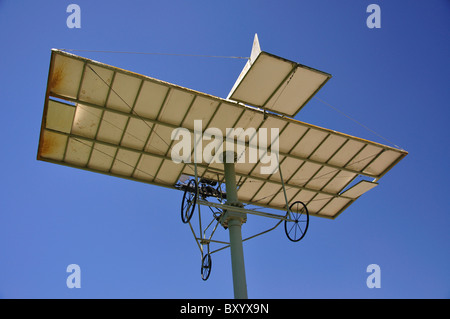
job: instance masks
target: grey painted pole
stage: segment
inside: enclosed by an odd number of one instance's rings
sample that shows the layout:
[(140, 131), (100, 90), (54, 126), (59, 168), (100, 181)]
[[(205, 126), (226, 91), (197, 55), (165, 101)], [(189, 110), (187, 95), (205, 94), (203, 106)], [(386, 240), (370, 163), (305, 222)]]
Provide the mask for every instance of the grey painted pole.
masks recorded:
[[(235, 299), (248, 299), (243, 249), (241, 227), (246, 220), (246, 214), (235, 212), (228, 210), (224, 215), (222, 219), (222, 224), (227, 226), (229, 230), (231, 259), (233, 280), (234, 296)], [(233, 162), (227, 164), (224, 160), (225, 182), (226, 186), (227, 204), (233, 206), (241, 206), (238, 200), (237, 193), (235, 169)]]
[(244, 259), (243, 250), (241, 230), (241, 221), (237, 219), (233, 219), (228, 222), (230, 241), (230, 245), (232, 268), (233, 279), (234, 297), (236, 299), (248, 299), (246, 280)]

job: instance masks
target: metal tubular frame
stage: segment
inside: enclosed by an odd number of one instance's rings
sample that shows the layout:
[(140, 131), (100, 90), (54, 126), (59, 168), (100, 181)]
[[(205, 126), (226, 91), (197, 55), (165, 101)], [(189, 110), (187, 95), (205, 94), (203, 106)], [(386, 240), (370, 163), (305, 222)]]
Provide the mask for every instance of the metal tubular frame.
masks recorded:
[[(234, 170), (234, 163), (224, 163), (227, 198), (227, 203), (220, 203), (210, 202), (204, 199), (199, 199), (199, 185), (196, 156), (196, 140), (194, 136), (194, 177), (197, 183), (196, 192), (196, 197), (197, 209), (199, 217), (199, 235), (197, 236), (189, 219), (189, 225), (201, 254), (202, 261), (206, 254), (210, 255), (230, 247), (231, 252), (234, 294), (236, 299), (247, 299), (247, 293), (244, 260), (242, 243), (246, 241), (267, 233), (275, 229), (284, 221), (290, 222), (293, 221), (289, 209), (289, 205), (282, 173), (279, 166), (279, 170), (283, 192), (286, 202), (287, 211), (285, 215), (281, 215), (253, 210), (244, 208), (239, 202), (237, 197), (236, 176)], [(247, 214), (255, 215), (279, 220), (273, 227), (246, 238), (242, 240), (241, 230), (241, 226), (246, 220)], [(229, 242), (216, 240), (212, 239), (216, 231), (219, 224), (225, 225), (229, 228), (230, 238)], [(204, 230), (202, 226), (201, 213), (200, 206), (208, 206), (211, 210), (214, 216)], [(210, 251), (210, 243), (216, 243), (224, 246), (214, 250)], [(214, 220), (217, 220), (208, 238), (206, 232), (214, 222)], [(215, 215), (211, 207), (216, 208), (222, 212), (219, 217)], [(206, 252), (203, 246), (206, 245)], [(225, 160), (225, 154), (223, 159)]]

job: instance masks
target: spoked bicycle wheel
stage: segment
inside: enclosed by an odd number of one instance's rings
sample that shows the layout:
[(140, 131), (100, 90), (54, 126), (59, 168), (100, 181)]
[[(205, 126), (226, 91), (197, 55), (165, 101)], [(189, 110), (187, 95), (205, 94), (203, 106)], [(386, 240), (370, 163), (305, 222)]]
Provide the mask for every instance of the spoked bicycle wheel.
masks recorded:
[(197, 198), (197, 185), (196, 181), (193, 179), (189, 181), (189, 182), (185, 189), (181, 205), (181, 218), (183, 223), (188, 223), (193, 215), (196, 204)]
[(295, 201), (289, 208), (291, 217), (291, 221), (285, 220), (284, 224), (285, 232), (289, 240), (296, 242), (300, 241), (305, 235), (307, 231), (309, 223), (309, 213), (307, 208), (305, 204), (300, 201)]
[(202, 259), (201, 276), (204, 281), (205, 281), (209, 278), (211, 271), (212, 265), (212, 261), (211, 256), (208, 252)]

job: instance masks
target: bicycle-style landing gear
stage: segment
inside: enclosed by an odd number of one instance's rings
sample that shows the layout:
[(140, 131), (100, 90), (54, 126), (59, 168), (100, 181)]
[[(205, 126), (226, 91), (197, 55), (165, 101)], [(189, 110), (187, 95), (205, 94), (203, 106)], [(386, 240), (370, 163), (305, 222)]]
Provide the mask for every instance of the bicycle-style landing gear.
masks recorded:
[[(290, 241), (297, 242), (304, 238), (308, 229), (309, 223), (309, 213), (305, 204), (300, 201), (296, 201), (289, 206), (285, 216), (248, 209), (238, 206), (231, 206), (225, 203), (226, 193), (222, 190), (220, 182), (201, 178), (198, 183), (196, 178), (192, 178), (177, 186), (184, 191), (181, 207), (181, 216), (182, 222), (189, 225), (198, 245), (200, 249), (202, 258), (201, 263), (201, 277), (205, 282), (210, 276), (212, 268), (212, 254), (226, 248), (230, 247), (230, 243), (211, 239), (220, 223), (226, 230), (228, 226), (223, 217), (225, 213), (229, 210), (244, 214), (250, 214), (273, 218), (280, 220), (271, 228), (242, 240), (245, 241), (273, 230), (278, 227), (281, 222), (284, 221), (285, 234)], [(203, 230), (202, 225), (202, 217), (201, 206), (207, 206), (212, 213), (212, 219)], [(192, 224), (192, 218), (196, 209), (198, 210), (198, 216), (200, 233), (196, 232)], [(210, 251), (210, 245), (211, 243), (224, 245), (220, 248)], [(208, 198), (215, 199), (209, 202)]]
[(289, 240), (296, 242), (300, 241), (305, 235), (307, 231), (309, 223), (309, 213), (307, 208), (305, 204), (301, 201), (297, 201), (292, 204), (289, 208), (291, 219), (286, 219), (284, 222), (285, 233)]
[(202, 259), (201, 274), (202, 279), (205, 281), (208, 279), (211, 272), (212, 266), (212, 262), (211, 255), (208, 253), (204, 255)]
[(185, 189), (181, 205), (181, 218), (183, 223), (188, 223), (192, 217), (192, 216), (194, 212), (197, 200), (197, 193), (198, 189), (197, 184), (195, 179), (191, 179), (185, 188)]

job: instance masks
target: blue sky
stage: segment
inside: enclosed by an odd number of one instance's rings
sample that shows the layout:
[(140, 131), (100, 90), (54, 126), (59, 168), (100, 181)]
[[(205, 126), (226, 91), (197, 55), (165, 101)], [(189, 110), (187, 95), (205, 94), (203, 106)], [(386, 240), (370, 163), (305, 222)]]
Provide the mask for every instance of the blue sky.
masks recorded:
[[(209, 281), (202, 281), (200, 275), (200, 254), (187, 226), (181, 223), (179, 215), (181, 192), (38, 161), (36, 158), (51, 48), (156, 52), (202, 55), (249, 56), (254, 34), (258, 35), (263, 50), (332, 74), (333, 78), (316, 95), (408, 151), (409, 155), (380, 180), (380, 186), (364, 195), (335, 220), (312, 218), (307, 236), (297, 244), (287, 240), (282, 227), (243, 244), (249, 298), (450, 298), (450, 239), (448, 142), (450, 49), (450, 2), (445, 0), (421, 1), (331, 1), (325, 0), (287, 1), (23, 1), (0, 0), (0, 36), (2, 43), (0, 54), (0, 97), (3, 119), (0, 131), (2, 138), (0, 210), (0, 298), (233, 298), (233, 290), (229, 249), (213, 255), (213, 268)], [(100, 53), (78, 53), (85, 57), (220, 97), (226, 97), (246, 61), (234, 59)], [(379, 138), (314, 98), (295, 118), (302, 121), (383, 143)], [(366, 25), (367, 5), (377, 3), (381, 9), (381, 29), (369, 29)], [(68, 29), (66, 7), (73, 2), (81, 7), (81, 29)], [(66, 288), (67, 267), (71, 263), (81, 267), (81, 288)], [(368, 289), (366, 267), (377, 263), (381, 269), (381, 288)], [(250, 235), (265, 223), (253, 216), (243, 227), (243, 236)]]

